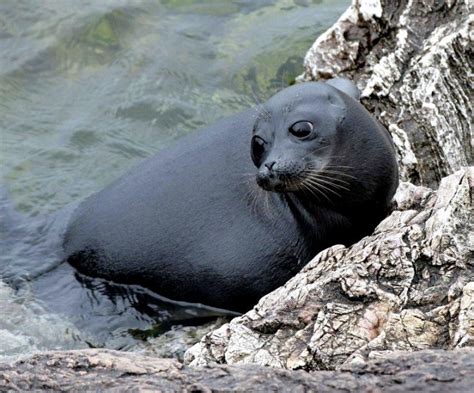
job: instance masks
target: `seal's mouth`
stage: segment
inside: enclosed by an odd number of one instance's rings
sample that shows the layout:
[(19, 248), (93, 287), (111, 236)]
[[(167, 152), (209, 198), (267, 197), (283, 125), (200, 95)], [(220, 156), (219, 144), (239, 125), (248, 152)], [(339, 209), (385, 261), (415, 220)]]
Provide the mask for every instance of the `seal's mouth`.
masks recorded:
[(308, 172), (307, 164), (298, 160), (270, 160), (261, 165), (256, 176), (257, 183), (263, 190), (282, 193), (296, 191), (300, 189), (304, 186), (304, 182), (307, 176)]
[(277, 192), (279, 193), (292, 192), (300, 190), (304, 185), (305, 180), (304, 171), (301, 171), (297, 173), (285, 173), (269, 170), (271, 171), (259, 171), (256, 177), (256, 181), (259, 186), (263, 189), (267, 191)]

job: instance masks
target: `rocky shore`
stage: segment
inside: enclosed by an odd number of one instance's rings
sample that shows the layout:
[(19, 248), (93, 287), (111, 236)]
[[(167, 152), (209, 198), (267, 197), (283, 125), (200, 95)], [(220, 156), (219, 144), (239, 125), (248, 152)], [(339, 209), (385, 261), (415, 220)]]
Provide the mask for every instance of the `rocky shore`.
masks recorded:
[(435, 348), (451, 349), (474, 345), (474, 243), (473, 200), (474, 178), (472, 137), (473, 99), (472, 29), (473, 17), (465, 1), (425, 2), (355, 1), (336, 24), (316, 40), (305, 58), (306, 74), (302, 79), (310, 80), (343, 75), (355, 80), (362, 92), (362, 102), (391, 132), (396, 146), (403, 180), (397, 192), (395, 210), (377, 228), (373, 234), (350, 247), (334, 246), (321, 253), (284, 286), (264, 297), (253, 310), (205, 336), (202, 341), (187, 352), (186, 359), (191, 365), (228, 364), (255, 364), (292, 369), (319, 370), (332, 369), (370, 355), (373, 351), (416, 350)]
[(405, 390), (420, 391), (420, 386), (427, 392), (468, 392), (474, 382), (474, 349), (466, 349), (455, 352), (429, 350), (413, 353), (392, 353), (367, 362), (362, 362), (345, 367), (338, 371), (321, 371), (313, 373), (276, 369), (259, 366), (218, 366), (210, 368), (194, 368), (185, 366), (174, 360), (148, 357), (134, 353), (129, 353), (107, 350), (86, 350), (55, 352), (47, 352), (10, 364), (0, 364), (0, 391), (20, 391), (43, 390), (66, 391), (100, 391), (104, 390), (125, 391), (168, 391), (217, 392), (223, 391), (260, 392), (290, 391), (347, 392), (399, 392)]
[(474, 345), (474, 262), (472, 244), (474, 227), (472, 205), (474, 185), (474, 169), (465, 169), (443, 179), (437, 192), (407, 183), (402, 183), (396, 195), (397, 209), (377, 227), (374, 233), (348, 248), (336, 245), (318, 254), (302, 271), (283, 286), (261, 299), (254, 309), (205, 336), (202, 341), (187, 352), (184, 359), (193, 366), (220, 364), (254, 364), (288, 369), (321, 370), (334, 369), (342, 365), (370, 357), (373, 352), (400, 350), (411, 351), (432, 348), (454, 349)]
[(374, 233), (350, 247), (336, 245), (320, 253), (293, 279), (260, 300), (253, 310), (210, 332), (186, 352), (184, 365), (176, 361), (134, 353), (99, 350), (44, 352), (11, 362), (0, 363), (0, 391), (40, 389), (73, 390), (132, 389), (213, 391), (238, 390), (398, 391), (408, 389), (420, 391), (467, 391), (474, 382), (474, 217), (473, 116), (473, 15), (466, 0), (422, 1), (354, 0), (352, 5), (332, 28), (317, 39), (306, 56), (304, 80), (323, 79), (343, 75), (355, 80), (362, 92), (362, 102), (390, 131), (395, 142), (403, 181), (396, 194), (394, 210), (376, 229)]

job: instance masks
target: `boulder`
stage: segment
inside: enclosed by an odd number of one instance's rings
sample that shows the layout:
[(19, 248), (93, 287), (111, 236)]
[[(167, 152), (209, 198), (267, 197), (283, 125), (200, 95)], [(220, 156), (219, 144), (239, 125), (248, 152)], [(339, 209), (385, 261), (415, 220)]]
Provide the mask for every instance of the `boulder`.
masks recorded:
[(472, 123), (473, 18), (466, 0), (424, 1), (353, 0), (352, 5), (331, 28), (317, 39), (306, 55), (304, 81), (344, 76), (354, 80), (362, 92), (361, 101), (391, 132), (397, 152), (402, 182), (397, 192), (395, 211), (377, 227), (374, 233), (349, 247), (336, 245), (320, 253), (295, 277), (282, 287), (264, 297), (253, 310), (208, 334), (185, 354), (185, 362), (195, 366), (214, 364), (254, 364), (291, 369), (320, 370), (337, 368), (378, 352), (401, 350), (413, 351), (431, 348), (456, 349), (474, 345), (474, 226), (472, 206), (474, 179)]
[(474, 196), (474, 168), (467, 168), (445, 178), (436, 192), (424, 187), (402, 183), (396, 194), (397, 209), (379, 224), (374, 233), (348, 248), (338, 244), (321, 252), (298, 274), (281, 287), (262, 298), (252, 310), (208, 334), (185, 354), (185, 361), (194, 366), (214, 364), (255, 364), (280, 368), (314, 370), (333, 369), (376, 351), (417, 350), (432, 348), (454, 349), (474, 345), (474, 213), (472, 203)]
[(84, 350), (40, 353), (12, 363), (0, 363), (0, 391), (30, 391), (34, 390), (63, 391), (154, 391), (181, 392), (185, 391), (200, 392), (256, 391), (260, 392), (293, 391), (342, 392), (352, 391), (363, 392), (396, 392), (407, 390), (431, 392), (448, 391), (468, 391), (474, 383), (474, 349), (465, 349), (457, 352), (437, 351), (430, 350), (417, 353), (393, 353), (388, 357), (382, 357), (346, 367), (343, 372), (323, 371), (312, 373), (274, 369), (257, 366), (218, 366), (211, 368), (197, 369), (185, 366), (174, 360), (148, 357), (135, 353), (127, 353), (109, 350)]
[(345, 76), (354, 80), (362, 92), (362, 102), (390, 131), (396, 145), (403, 180), (435, 187), (443, 177), (467, 165), (472, 165), (474, 142), (472, 135), (473, 103), (473, 74), (474, 58), (473, 31), (474, 15), (469, 9), (470, 0), (429, 0), (425, 1), (375, 0), (353, 0), (352, 4), (334, 25), (317, 39), (305, 57), (305, 80), (325, 79), (337, 76)]

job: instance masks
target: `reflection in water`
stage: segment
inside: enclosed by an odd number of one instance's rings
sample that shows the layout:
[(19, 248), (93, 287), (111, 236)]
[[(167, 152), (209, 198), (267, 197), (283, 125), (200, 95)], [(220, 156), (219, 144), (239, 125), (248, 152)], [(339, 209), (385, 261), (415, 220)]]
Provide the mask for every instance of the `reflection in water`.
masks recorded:
[(169, 145), (173, 140), (217, 119), (255, 104), (253, 93), (262, 100), (289, 83), (302, 71), (302, 56), (318, 34), (334, 22), (350, 1), (270, 0), (213, 1), (165, 0), (111, 0), (103, 3), (83, 0), (43, 1), (40, 7), (34, 0), (5, 0), (0, 3), (0, 189), (7, 188), (10, 193), (0, 201), (0, 276), (10, 287), (0, 282), (0, 355), (23, 353), (39, 349), (96, 346), (133, 349), (146, 336), (159, 334), (176, 324), (190, 325), (208, 320), (220, 312), (189, 305), (171, 303), (140, 288), (128, 288), (76, 275), (68, 265), (61, 264), (60, 235), (75, 204), (119, 176), (136, 163)]
[[(88, 344), (94, 347), (112, 347), (116, 349), (131, 349), (135, 344), (135, 338), (144, 339), (164, 333), (176, 325), (186, 326), (202, 324), (223, 316), (233, 316), (238, 314), (194, 304), (187, 304), (183, 302), (173, 302), (138, 286), (127, 286), (109, 283), (104, 280), (86, 277), (77, 273), (67, 264), (62, 264), (55, 271), (37, 278), (33, 284), (35, 292), (45, 305), (64, 316), (76, 326), (80, 331), (87, 332), (89, 339)], [(58, 297), (63, 300), (58, 303)]]

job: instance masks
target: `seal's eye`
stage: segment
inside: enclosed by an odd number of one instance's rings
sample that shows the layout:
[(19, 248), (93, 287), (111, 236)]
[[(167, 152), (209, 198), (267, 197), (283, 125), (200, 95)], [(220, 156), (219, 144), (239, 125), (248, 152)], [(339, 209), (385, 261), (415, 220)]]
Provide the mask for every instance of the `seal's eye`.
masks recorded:
[(307, 121), (301, 121), (293, 124), (289, 129), (290, 133), (298, 138), (304, 138), (310, 135), (313, 130), (313, 125), (311, 122)]
[(261, 137), (257, 136), (253, 136), (251, 143), (251, 150), (252, 158), (255, 164), (259, 165), (265, 151), (265, 145), (266, 143)]

